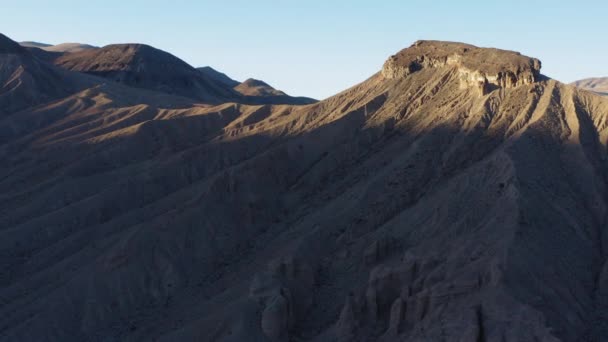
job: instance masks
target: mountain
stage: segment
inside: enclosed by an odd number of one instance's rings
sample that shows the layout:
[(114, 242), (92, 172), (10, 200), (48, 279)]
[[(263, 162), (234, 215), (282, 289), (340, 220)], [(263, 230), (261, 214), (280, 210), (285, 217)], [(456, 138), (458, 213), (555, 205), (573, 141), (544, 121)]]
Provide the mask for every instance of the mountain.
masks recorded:
[(38, 59), (52, 64), (53, 62), (64, 54), (63, 52), (53, 52), (34, 47), (24, 47), (27, 51)]
[(49, 44), (31, 41), (25, 41), (23, 42), (19, 42), (18, 44), (24, 47), (34, 48), (38, 48), (43, 49), (41, 48), (50, 47), (54, 45)]
[[(202, 105), (191, 99), (107, 81), (0, 119), (0, 223), (0, 339), (10, 341), (111, 341), (588, 341), (601, 340), (608, 332), (608, 256), (606, 252), (608, 212), (607, 99), (542, 76), (540, 61), (514, 52), (449, 42), (420, 41), (389, 58), (380, 71), (361, 83), (325, 100), (307, 106), (234, 104)], [(13, 47), (7, 45), (1, 53), (3, 59)], [(89, 77), (68, 70), (69, 77)]]
[(280, 103), (306, 105), (318, 102), (314, 99), (305, 97), (292, 97), (281, 91), (274, 88), (263, 81), (250, 78), (234, 87), (234, 90), (243, 95), (251, 102), (266, 103)]
[(217, 71), (209, 66), (206, 67), (198, 68), (198, 70), (217, 82), (233, 89), (244, 97), (240, 100), (243, 102), (253, 104), (282, 104), (305, 105), (314, 103), (319, 101), (314, 99), (305, 97), (292, 97), (281, 91), (275, 89), (266, 83), (262, 81), (250, 78), (241, 83), (232, 79), (225, 74)]
[(209, 103), (219, 103), (234, 100), (238, 95), (233, 91), (207, 77), (180, 59), (168, 53), (150, 46), (141, 44), (116, 44), (97, 49), (92, 49), (63, 55), (54, 61), (56, 65), (69, 70), (81, 72), (103, 77), (125, 85), (188, 97)]
[(65, 43), (54, 45), (36, 42), (30, 41), (26, 41), (24, 42), (19, 42), (20, 45), (27, 48), (37, 48), (45, 51), (52, 52), (67, 53), (84, 51), (85, 50), (97, 49), (99, 48), (88, 44), (76, 43)]
[(592, 91), (599, 93), (603, 95), (608, 95), (608, 77), (601, 77), (599, 78), (590, 78), (577, 81), (573, 82), (572, 85), (584, 89)]
[(250, 78), (243, 82), (235, 86), (235, 90), (244, 95), (249, 96), (283, 96), (287, 95), (284, 92), (277, 90), (266, 83), (260, 80)]
[(214, 80), (223, 84), (227, 87), (233, 88), (241, 83), (232, 79), (225, 74), (218, 71), (209, 66), (205, 66), (207, 67), (201, 67), (196, 69), (198, 70), (209, 78)]
[(194, 99), (210, 104), (217, 104), (229, 102), (256, 104), (309, 104), (317, 101), (312, 99), (291, 97), (284, 94), (277, 96), (245, 96), (233, 88), (239, 83), (232, 80), (225, 75), (209, 67), (196, 69), (171, 54), (147, 45), (137, 44), (116, 44), (97, 49), (90, 49), (61, 55), (49, 58), (39, 57), (51, 61), (56, 65), (65, 69), (103, 77), (128, 86), (152, 90), (174, 95), (182, 96)]
[(277, 90), (263, 81), (250, 78), (243, 82), (239, 82), (230, 78), (226, 75), (208, 66), (206, 67), (196, 68), (201, 72), (210, 78), (227, 86), (234, 89), (239, 93), (246, 96), (258, 97), (288, 96), (284, 92)]
[(63, 97), (92, 84), (89, 79), (78, 77), (41, 61), (24, 48), (0, 33), (0, 118), (17, 111)]
[(86, 44), (74, 43), (67, 43), (52, 45), (34, 42), (21, 42), (20, 45), (29, 49), (38, 59), (53, 63), (65, 69), (101, 76), (129, 86), (153, 90), (187, 97), (210, 103), (234, 102), (256, 104), (310, 104), (318, 101), (310, 98), (289, 96), (261, 81), (250, 79), (241, 83), (208, 66), (195, 69), (175, 56), (147, 45), (137, 44), (121, 44), (111, 45), (101, 48)]
[(23, 53), (24, 49), (17, 43), (11, 40), (11, 39), (4, 35), (0, 34), (0, 53), (5, 54), (16, 54)]
[(79, 52), (87, 50), (91, 50), (98, 49), (98, 47), (86, 44), (76, 43), (64, 43), (56, 45), (43, 47), (42, 48), (42, 49), (47, 51), (54, 52), (66, 52), (68, 53)]

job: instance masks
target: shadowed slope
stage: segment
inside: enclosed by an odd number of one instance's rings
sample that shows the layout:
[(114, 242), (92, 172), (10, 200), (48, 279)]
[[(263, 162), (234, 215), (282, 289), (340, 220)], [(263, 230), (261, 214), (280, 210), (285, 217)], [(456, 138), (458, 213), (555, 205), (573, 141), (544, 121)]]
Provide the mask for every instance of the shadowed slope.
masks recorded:
[(17, 111), (69, 95), (79, 90), (92, 86), (96, 83), (87, 77), (81, 77), (75, 74), (68, 73), (51, 65), (44, 63), (18, 44), (0, 33), (0, 118)]
[(233, 88), (241, 83), (232, 79), (225, 74), (218, 71), (208, 66), (205, 67), (201, 67), (196, 69), (198, 70), (210, 78), (221, 83), (222, 83), (228, 87)]
[[(0, 232), (2, 271), (0, 295), (0, 335), (9, 340), (47, 340), (276, 341), (398, 341), (527, 341), (590, 340), (606, 335), (606, 263), (608, 100), (541, 77), (480, 93), (476, 84), (462, 83), (461, 64), (447, 64), (421, 68), (406, 75), (387, 77), (380, 72), (364, 82), (329, 99), (308, 106), (228, 105), (194, 107), (184, 98), (171, 109), (164, 105), (174, 98), (157, 99), (133, 89), (126, 92), (111, 85), (90, 89), (20, 116), (19, 126), (32, 128), (9, 136), (0, 147), (0, 157), (9, 162), (0, 169), (0, 219), (8, 224)], [(0, 132), (12, 130), (15, 121), (2, 120)], [(29, 125), (51, 114), (57, 119), (40, 125)]]

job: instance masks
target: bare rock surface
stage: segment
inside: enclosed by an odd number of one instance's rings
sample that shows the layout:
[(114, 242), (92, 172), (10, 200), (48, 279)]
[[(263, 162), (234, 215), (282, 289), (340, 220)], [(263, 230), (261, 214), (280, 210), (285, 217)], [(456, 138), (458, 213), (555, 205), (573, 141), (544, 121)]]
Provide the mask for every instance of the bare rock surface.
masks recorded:
[[(221, 341), (602, 341), (608, 328), (608, 236), (608, 99), (538, 75), (536, 60), (508, 52), (481, 49), (473, 54), (487, 57), (488, 64), (476, 64), (463, 52), (460, 63), (440, 65), (466, 44), (441, 43), (416, 60), (422, 67), (410, 73), (386, 75), (387, 68), (354, 87), (318, 103), (302, 106), (268, 104), (208, 103), (59, 69), (28, 52), (17, 51), (7, 38), (0, 45), (0, 74), (3, 85), (17, 76), (19, 86), (5, 86), (0, 94), (21, 105), (13, 108), (3, 103), (0, 121), (0, 311), (0, 341)], [(480, 93), (476, 87), (463, 86), (461, 67), (481, 73), (490, 82), (492, 75), (518, 76)], [(394, 59), (392, 68), (427, 44), (422, 42)], [(82, 57), (73, 67), (105, 70)], [(137, 65), (125, 60), (125, 72)], [(37, 96), (29, 107), (29, 93)]]
[(418, 41), (410, 47), (401, 51), (387, 60), (382, 70), (383, 76), (390, 78), (405, 77), (424, 68), (453, 67), (458, 70), (463, 85), (480, 87), (481, 96), (488, 92), (488, 86), (502, 87), (514, 87), (525, 84), (530, 84), (536, 81), (540, 75), (541, 62), (537, 59), (524, 56), (516, 52), (487, 48), (479, 48), (475, 46), (461, 43), (433, 41)]

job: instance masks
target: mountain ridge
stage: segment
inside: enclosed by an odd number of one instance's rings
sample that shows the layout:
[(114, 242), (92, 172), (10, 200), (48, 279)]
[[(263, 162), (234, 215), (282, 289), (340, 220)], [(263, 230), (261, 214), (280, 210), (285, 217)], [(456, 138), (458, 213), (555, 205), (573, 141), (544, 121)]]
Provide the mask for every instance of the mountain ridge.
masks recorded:
[(17, 44), (27, 48), (37, 48), (49, 52), (66, 53), (84, 51), (82, 50), (98, 49), (98, 47), (92, 45), (80, 43), (72, 43), (68, 42), (55, 45), (37, 42), (31, 41), (24, 41)]
[(205, 74), (211, 78), (213, 78), (223, 83), (228, 87), (229, 87), (233, 88), (239, 84), (241, 83), (229, 77), (224, 73), (218, 71), (209, 66), (205, 66), (207, 67), (200, 67), (196, 69)]
[(293, 98), (285, 95), (279, 96), (254, 96), (244, 95), (234, 89), (230, 82), (218, 72), (201, 72), (180, 59), (166, 52), (144, 44), (113, 44), (99, 48), (64, 54), (53, 60), (54, 64), (66, 69), (90, 74), (110, 79), (116, 82), (134, 87), (148, 89), (195, 99), (210, 104), (218, 104), (228, 102), (260, 103), (277, 104), (305, 104), (315, 102), (299, 98)]
[(522, 64), (521, 79), (499, 77), (481, 64), (466, 64), (464, 78), (460, 63), (446, 63), (451, 54), (436, 56), (415, 46), (401, 58), (388, 58), (388, 68), (399, 72), (378, 72), (369, 79), (323, 101), (304, 106), (225, 103), (214, 105), (107, 82), (69, 95), (57, 101), (0, 120), (0, 157), (8, 162), (0, 168), (0, 214), (7, 227), (0, 231), (0, 285), (0, 336), (9, 340), (85, 340), (98, 339), (180, 341), (288, 341), (505, 340), (569, 341), (605, 337), (603, 296), (608, 293), (605, 221), (608, 213), (606, 145), (608, 138), (608, 99), (541, 76), (540, 63)]
[(52, 44), (48, 44), (39, 42), (31, 41), (23, 41), (18, 44), (24, 47), (33, 47), (40, 48), (53, 46)]
[(608, 77), (595, 77), (593, 78), (588, 78), (573, 82), (571, 84), (577, 87), (595, 92), (604, 95), (608, 95)]

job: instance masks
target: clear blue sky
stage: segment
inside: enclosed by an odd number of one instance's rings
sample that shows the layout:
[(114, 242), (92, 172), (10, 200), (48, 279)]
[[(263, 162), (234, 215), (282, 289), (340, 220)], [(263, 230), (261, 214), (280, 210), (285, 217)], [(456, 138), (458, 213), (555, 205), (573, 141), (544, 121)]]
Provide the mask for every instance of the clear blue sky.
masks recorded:
[(315, 0), (301, 1), (239, 0), (189, 1), (125, 0), (83, 1), (53, 0), (2, 0), (0, 7), (0, 31), (15, 40), (33, 40), (47, 43), (80, 42), (101, 46), (112, 43), (143, 42), (173, 53), (194, 66), (211, 66), (238, 80), (252, 77), (262, 79), (289, 94), (325, 98), (360, 82), (379, 70), (386, 57), (420, 39), (452, 40), (519, 51), (542, 60), (544, 74), (565, 82), (592, 76), (608, 76), (608, 1), (527, 0), (479, 1), (402, 1)]

